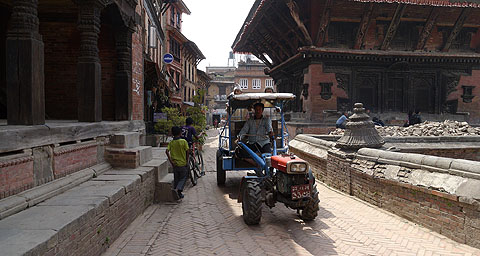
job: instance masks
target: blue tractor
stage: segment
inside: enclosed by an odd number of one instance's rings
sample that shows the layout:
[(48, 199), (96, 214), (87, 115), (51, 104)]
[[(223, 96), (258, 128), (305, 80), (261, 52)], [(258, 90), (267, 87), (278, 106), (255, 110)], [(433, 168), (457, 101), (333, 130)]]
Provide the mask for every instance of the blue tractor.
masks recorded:
[[(288, 93), (247, 93), (236, 95), (230, 95), (227, 108), (228, 120), (221, 129), (219, 140), (219, 147), (216, 158), (217, 170), (217, 185), (222, 186), (226, 183), (226, 171), (253, 171), (242, 178), (238, 200), (242, 203), (243, 217), (246, 224), (251, 225), (257, 224), (261, 221), (262, 207), (264, 203), (270, 208), (274, 207), (276, 202), (284, 203), (288, 207), (296, 210), (300, 217), (307, 221), (315, 219), (318, 214), (319, 206), (319, 200), (314, 178), (307, 162), (288, 152), (288, 131), (284, 117), (283, 107), (286, 102), (295, 99), (295, 95)], [(270, 137), (271, 144), (273, 148), (272, 152), (266, 153), (258, 153), (249, 148), (243, 138), (239, 138), (240, 131), (245, 124), (249, 109), (258, 102), (262, 102), (265, 107), (263, 114), (269, 116), (272, 123), (273, 132), (274, 136)], [(247, 134), (243, 137), (252, 136), (269, 136), (265, 134)]]

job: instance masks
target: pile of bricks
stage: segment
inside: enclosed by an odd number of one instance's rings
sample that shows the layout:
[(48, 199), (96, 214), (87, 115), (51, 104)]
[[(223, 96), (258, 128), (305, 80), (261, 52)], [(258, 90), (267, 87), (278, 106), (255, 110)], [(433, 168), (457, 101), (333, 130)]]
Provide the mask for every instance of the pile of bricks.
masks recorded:
[[(375, 126), (380, 135), (385, 137), (388, 136), (400, 137), (403, 136), (476, 136), (480, 135), (480, 128), (476, 128), (472, 127), (466, 122), (462, 122), (446, 120), (442, 122), (436, 122), (426, 121), (420, 124), (413, 125), (408, 127), (394, 126), (387, 126), (383, 127), (379, 126)], [(337, 129), (329, 133), (329, 135), (343, 135), (344, 131), (343, 129)]]

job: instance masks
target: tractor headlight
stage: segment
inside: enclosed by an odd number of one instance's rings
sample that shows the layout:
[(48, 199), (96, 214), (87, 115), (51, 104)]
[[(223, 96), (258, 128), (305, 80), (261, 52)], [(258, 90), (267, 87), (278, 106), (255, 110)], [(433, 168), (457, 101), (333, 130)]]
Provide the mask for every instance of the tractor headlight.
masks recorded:
[(290, 172), (297, 173), (302, 173), (306, 171), (307, 169), (307, 165), (304, 163), (295, 163), (291, 164), (290, 168)]

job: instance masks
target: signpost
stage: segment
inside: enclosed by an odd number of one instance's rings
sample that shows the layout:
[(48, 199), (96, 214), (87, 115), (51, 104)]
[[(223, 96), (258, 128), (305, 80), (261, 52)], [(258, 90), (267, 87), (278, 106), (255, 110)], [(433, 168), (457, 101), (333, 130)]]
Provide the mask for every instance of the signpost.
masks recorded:
[(166, 53), (163, 57), (163, 59), (164, 63), (169, 64), (173, 62), (174, 58), (172, 54), (168, 53)]

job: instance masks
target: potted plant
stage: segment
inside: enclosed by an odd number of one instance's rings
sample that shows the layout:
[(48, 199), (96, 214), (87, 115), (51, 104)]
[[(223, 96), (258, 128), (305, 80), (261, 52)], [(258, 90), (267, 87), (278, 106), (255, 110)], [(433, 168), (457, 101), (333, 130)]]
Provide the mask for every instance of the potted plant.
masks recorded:
[(194, 106), (187, 109), (186, 111), (187, 115), (191, 117), (193, 120), (193, 125), (195, 129), (199, 135), (201, 134), (203, 135), (199, 137), (198, 143), (199, 141), (199, 149), (201, 150), (203, 145), (205, 142), (207, 135), (201, 133), (206, 130), (206, 116), (205, 114), (207, 110), (208, 110), (206, 106), (202, 106), (203, 99), (205, 92), (204, 90), (199, 90), (197, 96), (196, 94), (193, 98)]
[(155, 129), (158, 133), (162, 135), (161, 139), (160, 140), (160, 146), (164, 146), (168, 145), (167, 141), (170, 134), (171, 136), (171, 128), (174, 126), (183, 126), (185, 123), (185, 117), (181, 115), (178, 109), (174, 108), (164, 107), (163, 109), (162, 107), (162, 112), (167, 114), (167, 119), (162, 119), (158, 121), (155, 125)]

